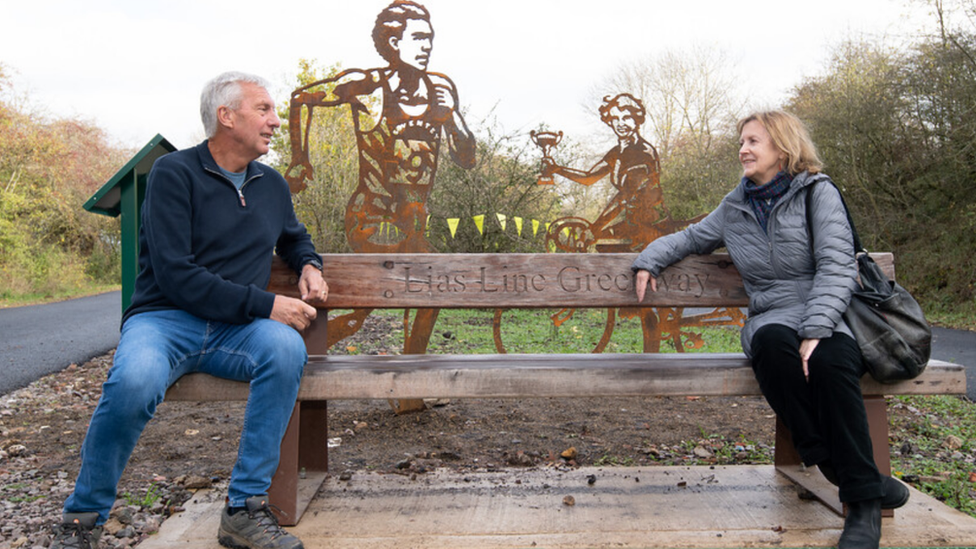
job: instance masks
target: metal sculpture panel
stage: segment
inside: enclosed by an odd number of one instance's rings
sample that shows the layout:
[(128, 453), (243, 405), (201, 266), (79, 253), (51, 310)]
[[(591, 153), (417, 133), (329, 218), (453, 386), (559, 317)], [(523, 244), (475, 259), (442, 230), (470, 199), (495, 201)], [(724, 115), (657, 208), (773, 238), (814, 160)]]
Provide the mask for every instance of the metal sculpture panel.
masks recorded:
[[(315, 109), (349, 108), (358, 148), (358, 184), (347, 203), (344, 221), (346, 238), (356, 253), (425, 253), (433, 251), (426, 239), (427, 205), (444, 145), (454, 163), (466, 169), (475, 165), (475, 140), (459, 110), (458, 90), (448, 76), (428, 70), (435, 35), (427, 8), (409, 0), (397, 0), (378, 13), (372, 34), (374, 46), (387, 65), (366, 69), (351, 69), (292, 91), (289, 116), (291, 160), (285, 176), (294, 194), (302, 191), (315, 175), (309, 156), (309, 137)], [(558, 165), (550, 154), (562, 139), (562, 132), (531, 132), (531, 140), (543, 150), (542, 171), (538, 184), (553, 184), (555, 175), (589, 186), (607, 178), (615, 193), (594, 221), (572, 216), (555, 220), (546, 232), (546, 246), (562, 252), (637, 252), (653, 240), (699, 219), (675, 221), (667, 210), (659, 183), (660, 165), (657, 151), (638, 132), (646, 114), (641, 101), (627, 93), (604, 99), (599, 112), (602, 121), (615, 133), (618, 143), (587, 171)], [(657, 351), (662, 339), (671, 338), (678, 350), (701, 346), (701, 336), (687, 330), (692, 327), (743, 323), (739, 309), (719, 309), (703, 315), (684, 317), (681, 309), (634, 308), (619, 309), (621, 317), (641, 317), (646, 352)], [(409, 309), (404, 314), (404, 353), (425, 353), (439, 310), (418, 308), (411, 322)], [(328, 320), (327, 348), (359, 330), (372, 309), (360, 309)], [(605, 332), (593, 352), (601, 352), (611, 337), (618, 310), (608, 309)], [(495, 343), (500, 353), (505, 351), (500, 335), (501, 313), (495, 315)], [(573, 310), (563, 310), (552, 316), (557, 326), (573, 315)]]
[[(538, 181), (540, 185), (553, 184), (555, 174), (588, 187), (606, 178), (615, 191), (594, 222), (578, 217), (563, 217), (551, 223), (546, 235), (547, 245), (552, 250), (571, 253), (604, 252), (640, 252), (649, 242), (700, 220), (703, 216), (681, 221), (673, 219), (667, 209), (660, 183), (660, 161), (656, 149), (640, 135), (639, 129), (645, 120), (646, 112), (642, 102), (631, 94), (621, 93), (614, 96), (607, 96), (599, 108), (600, 119), (614, 132), (618, 143), (589, 169), (584, 170), (558, 165), (550, 154), (562, 137), (562, 132), (531, 132), (530, 137), (542, 150), (542, 172)], [(677, 351), (701, 347), (703, 343), (700, 334), (692, 332), (690, 328), (723, 325), (742, 325), (745, 317), (739, 309), (717, 309), (709, 313), (687, 316), (678, 308), (648, 309), (650, 308), (620, 308), (619, 313), (623, 318), (640, 317), (642, 324), (645, 352), (658, 352), (662, 340), (671, 339)], [(602, 353), (614, 330), (617, 311), (609, 308), (603, 335), (593, 351)], [(551, 317), (557, 327), (573, 316), (574, 310), (561, 310)], [(500, 335), (500, 314), (495, 315), (495, 343), (501, 352), (504, 348)]]
[[(447, 75), (427, 71), (433, 46), (434, 32), (427, 9), (413, 2), (398, 0), (379, 13), (372, 34), (377, 52), (389, 63), (386, 67), (347, 70), (334, 77), (318, 81), (294, 91), (291, 96), (289, 122), (292, 158), (286, 177), (293, 192), (300, 192), (314, 175), (308, 156), (308, 131), (315, 108), (350, 107), (359, 153), (359, 183), (347, 205), (345, 225), (348, 242), (354, 251), (362, 253), (403, 252), (419, 253), (431, 251), (424, 236), (427, 222), (427, 202), (436, 173), (442, 140), (446, 140), (450, 156), (460, 167), (471, 168), (475, 162), (475, 140), (458, 109), (458, 91)], [(380, 230), (391, 225), (397, 230)]]
[[(431, 251), (425, 236), (427, 221), (427, 202), (436, 174), (441, 146), (445, 140), (451, 159), (461, 167), (470, 168), (475, 164), (475, 140), (458, 109), (458, 92), (453, 82), (444, 74), (427, 71), (435, 37), (428, 10), (417, 2), (397, 0), (381, 11), (377, 17), (372, 34), (374, 47), (388, 65), (369, 69), (352, 69), (297, 89), (291, 95), (289, 119), (291, 162), (285, 176), (293, 192), (300, 192), (314, 175), (309, 156), (309, 132), (315, 108), (350, 108), (358, 148), (359, 168), (358, 185), (347, 203), (345, 218), (345, 231), (350, 248), (358, 253), (422, 253)], [(439, 312), (435, 309), (418, 309), (411, 325), (409, 309), (404, 313), (405, 353), (424, 353)], [(328, 320), (327, 343), (329, 347), (359, 330), (371, 310), (363, 309)]]

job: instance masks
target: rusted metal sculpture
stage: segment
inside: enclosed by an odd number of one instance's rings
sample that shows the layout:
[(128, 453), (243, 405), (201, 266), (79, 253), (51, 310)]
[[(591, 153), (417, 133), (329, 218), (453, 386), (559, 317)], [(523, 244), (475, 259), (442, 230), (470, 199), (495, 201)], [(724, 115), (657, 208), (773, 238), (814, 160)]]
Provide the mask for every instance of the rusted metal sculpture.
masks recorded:
[[(425, 236), (427, 221), (427, 201), (435, 178), (441, 146), (445, 140), (452, 161), (465, 168), (473, 167), (475, 162), (475, 140), (458, 109), (458, 93), (454, 84), (446, 75), (427, 71), (433, 44), (434, 32), (427, 9), (416, 2), (397, 0), (379, 13), (373, 29), (374, 46), (388, 65), (380, 68), (347, 70), (334, 77), (318, 81), (293, 91), (290, 103), (289, 123), (292, 158), (285, 176), (294, 192), (300, 192), (314, 175), (308, 155), (308, 136), (314, 108), (350, 107), (359, 151), (359, 182), (347, 205), (345, 220), (346, 235), (352, 250), (361, 253), (421, 253), (431, 251)], [(438, 313), (438, 309), (418, 309), (411, 326), (408, 310), (404, 317), (405, 339), (404, 353), (424, 353)], [(331, 319), (328, 324), (328, 346), (358, 331), (371, 310), (364, 309)]]
[[(535, 144), (541, 148), (544, 162), (554, 163), (550, 154), (553, 148), (561, 141), (563, 134), (561, 131), (557, 132), (541, 131), (537, 132), (533, 129), (530, 133), (530, 138)], [(538, 179), (538, 185), (554, 184), (554, 180), (551, 174), (547, 175), (543, 174)]]
[[(599, 109), (600, 118), (616, 135), (618, 143), (587, 171), (558, 165), (550, 154), (562, 136), (562, 132), (532, 132), (529, 137), (543, 150), (542, 171), (538, 184), (552, 184), (554, 174), (589, 187), (607, 177), (615, 192), (594, 222), (578, 217), (563, 217), (550, 224), (546, 237), (548, 247), (556, 251), (576, 253), (597, 252), (639, 252), (651, 241), (699, 220), (704, 216), (682, 221), (674, 220), (666, 208), (659, 178), (660, 164), (657, 150), (639, 134), (639, 130), (647, 113), (641, 101), (627, 92), (611, 97), (607, 95)], [(662, 339), (671, 339), (677, 351), (681, 352), (688, 348), (699, 348), (703, 343), (700, 335), (689, 330), (696, 327), (724, 325), (741, 325), (745, 317), (739, 309), (717, 309), (709, 313), (685, 317), (681, 308), (620, 308), (619, 313), (623, 318), (641, 317), (645, 352), (658, 352)], [(609, 308), (603, 335), (593, 351), (602, 352), (609, 341), (615, 325), (617, 311)], [(495, 343), (500, 352), (505, 349), (500, 336), (501, 312), (497, 312), (495, 319)], [(552, 318), (557, 327), (573, 316), (574, 310), (560, 310)]]

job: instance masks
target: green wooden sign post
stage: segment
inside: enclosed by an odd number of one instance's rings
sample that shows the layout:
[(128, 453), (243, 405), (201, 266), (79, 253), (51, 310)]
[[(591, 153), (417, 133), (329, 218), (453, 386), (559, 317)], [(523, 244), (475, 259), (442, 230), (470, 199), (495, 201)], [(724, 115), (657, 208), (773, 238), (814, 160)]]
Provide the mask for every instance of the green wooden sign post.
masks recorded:
[(121, 263), (122, 307), (123, 311), (129, 306), (139, 268), (138, 264), (139, 250), (139, 232), (141, 224), (141, 208), (145, 195), (145, 188), (149, 172), (156, 159), (177, 149), (158, 133), (84, 204), (84, 210), (113, 217), (121, 216)]

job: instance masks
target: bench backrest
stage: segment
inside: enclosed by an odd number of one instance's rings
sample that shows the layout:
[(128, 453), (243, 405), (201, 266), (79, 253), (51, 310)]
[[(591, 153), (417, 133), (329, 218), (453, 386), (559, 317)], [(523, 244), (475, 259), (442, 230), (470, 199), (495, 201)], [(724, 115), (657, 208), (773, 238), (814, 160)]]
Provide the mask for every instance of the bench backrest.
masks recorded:
[[(330, 290), (327, 307), (331, 309), (364, 308), (543, 308), (632, 307), (637, 305), (631, 266), (636, 254), (329, 254), (322, 257)], [(705, 256), (691, 256), (665, 270), (659, 281), (659, 292), (647, 294), (643, 306), (692, 307), (746, 306), (748, 301), (738, 272), (727, 254), (713, 254)], [(297, 276), (276, 258), (268, 290), (287, 295), (297, 296)], [(889, 277), (894, 277), (893, 255), (889, 253), (871, 254)]]

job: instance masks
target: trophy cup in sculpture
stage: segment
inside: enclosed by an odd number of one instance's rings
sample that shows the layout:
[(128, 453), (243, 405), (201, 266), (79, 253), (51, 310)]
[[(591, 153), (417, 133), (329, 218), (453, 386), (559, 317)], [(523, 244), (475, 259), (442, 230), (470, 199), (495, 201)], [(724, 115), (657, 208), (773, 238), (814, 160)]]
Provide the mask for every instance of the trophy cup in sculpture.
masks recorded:
[[(560, 142), (563, 135), (562, 131), (557, 132), (543, 131), (536, 132), (533, 129), (530, 133), (530, 138), (542, 151), (544, 160), (553, 160), (550, 154), (552, 149)], [(554, 178), (550, 175), (542, 174), (538, 179), (537, 183), (540, 185), (550, 185), (554, 184)]]

